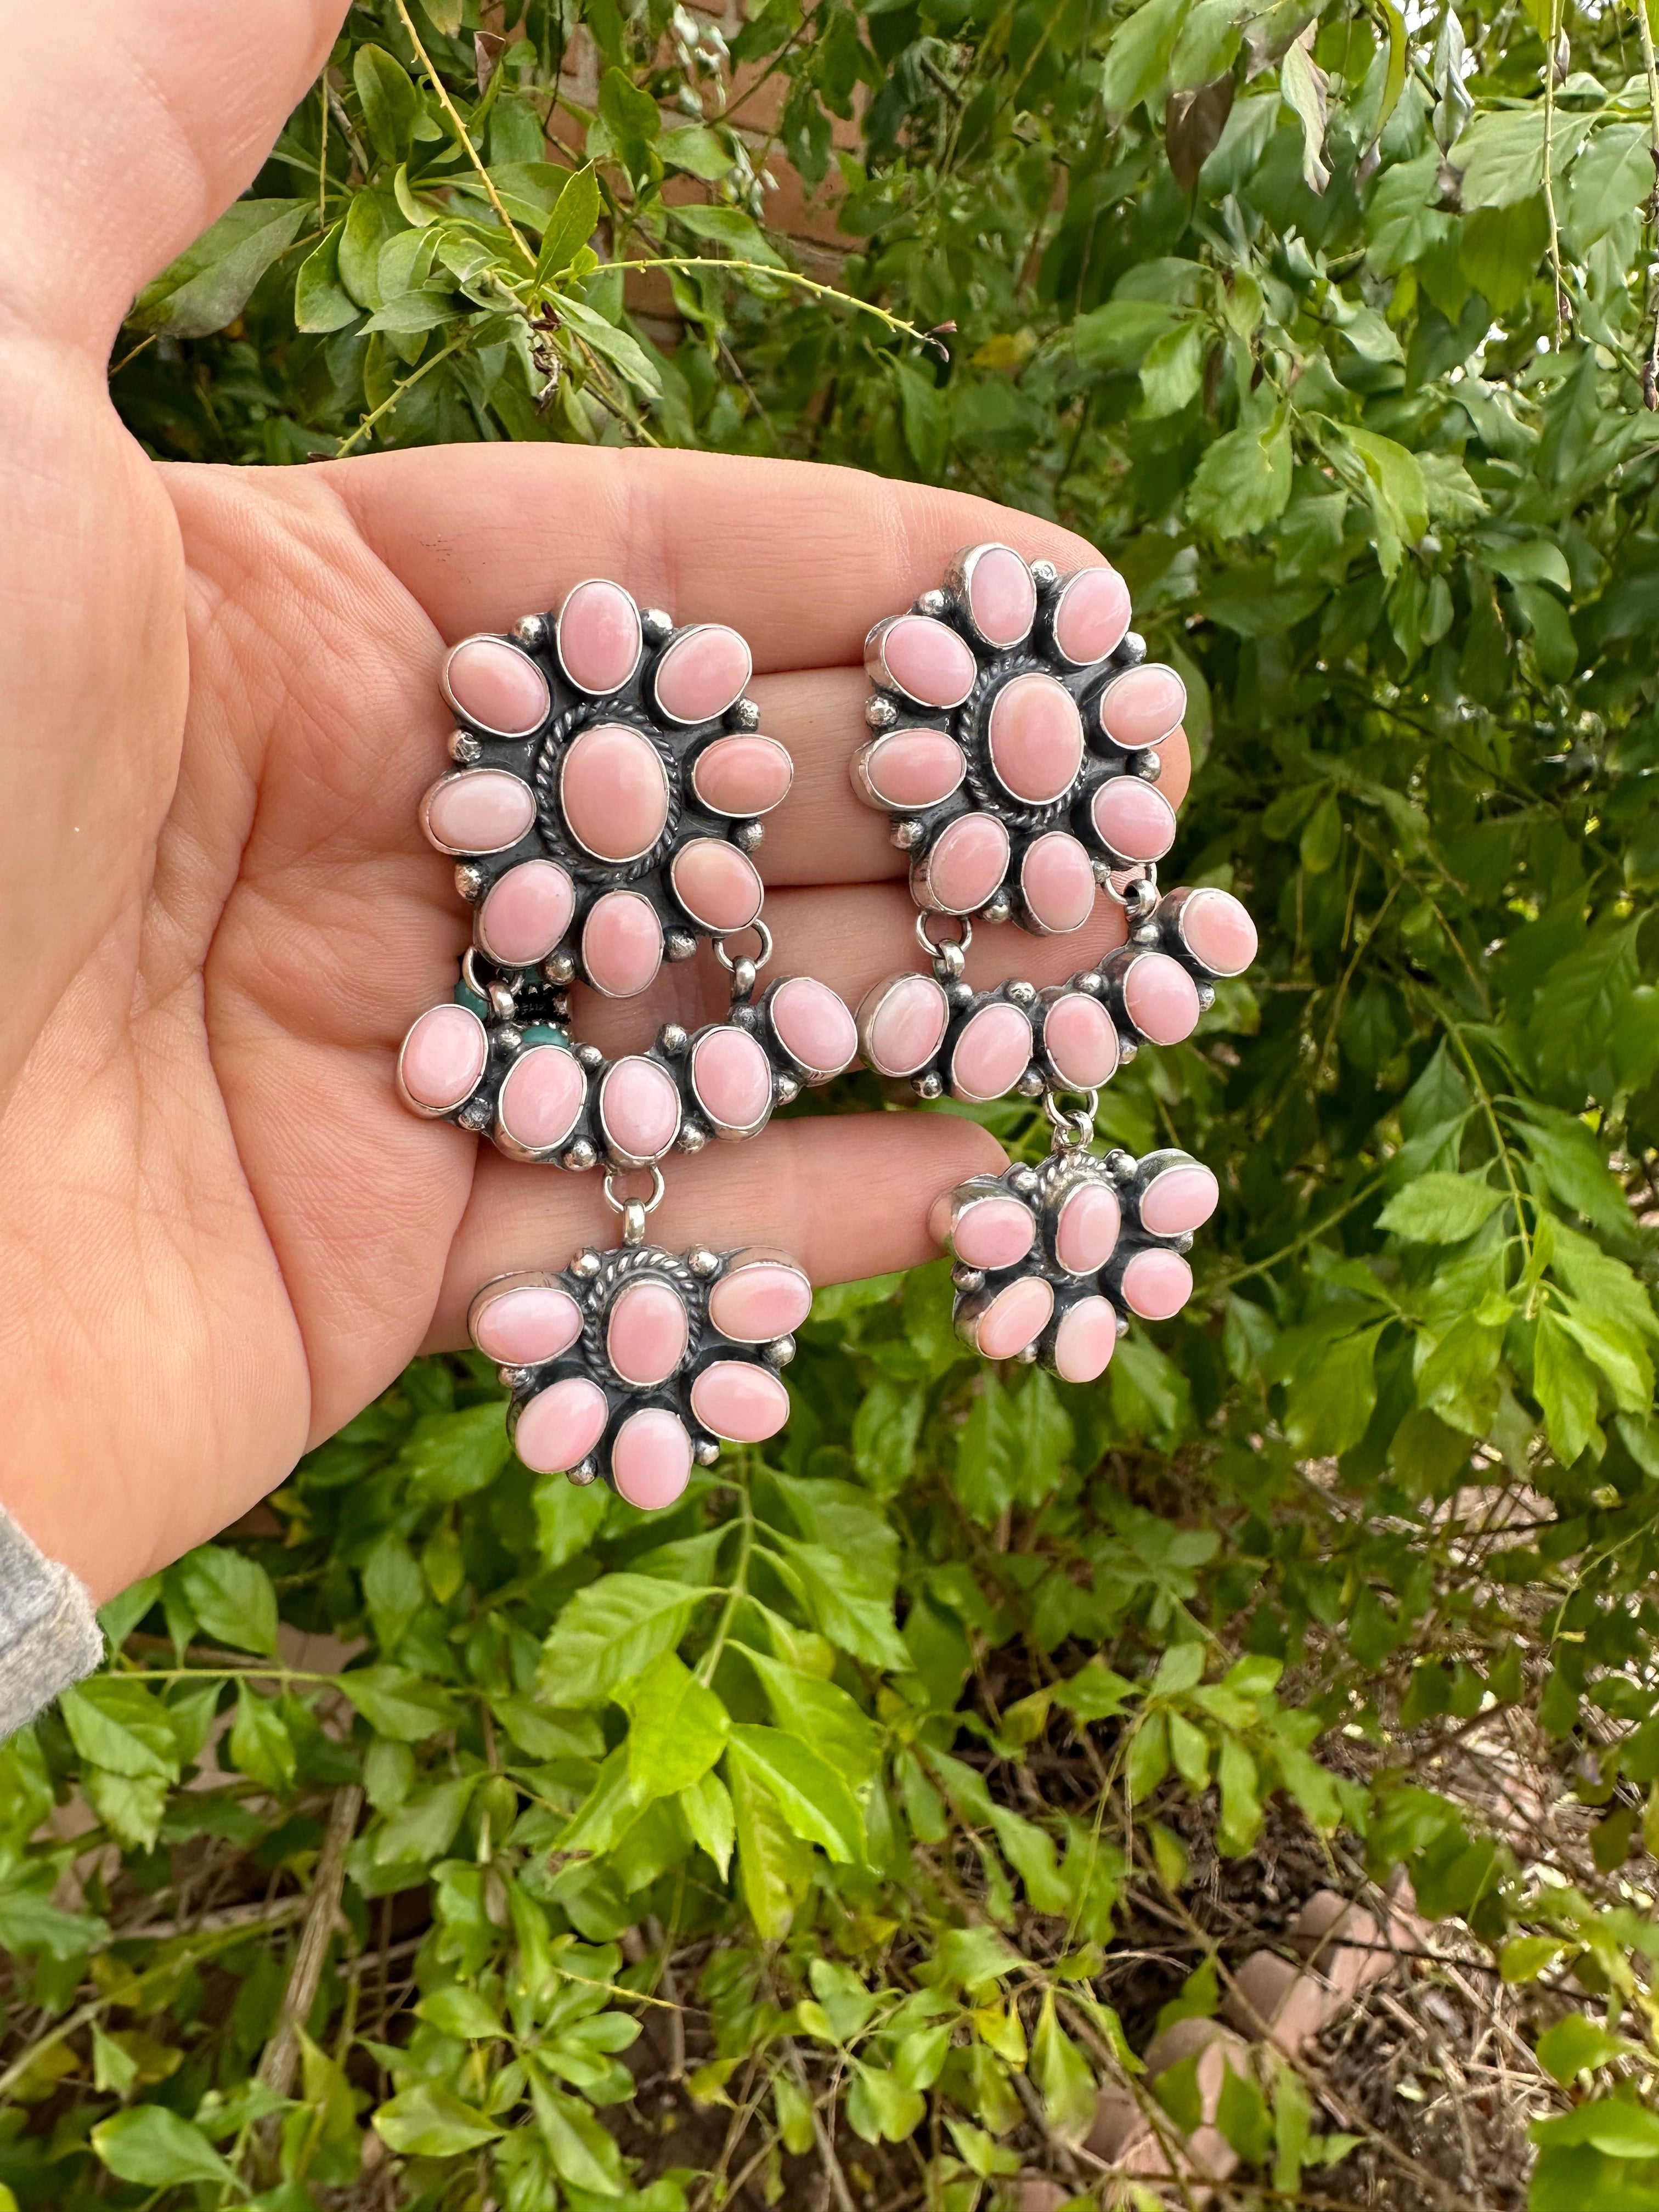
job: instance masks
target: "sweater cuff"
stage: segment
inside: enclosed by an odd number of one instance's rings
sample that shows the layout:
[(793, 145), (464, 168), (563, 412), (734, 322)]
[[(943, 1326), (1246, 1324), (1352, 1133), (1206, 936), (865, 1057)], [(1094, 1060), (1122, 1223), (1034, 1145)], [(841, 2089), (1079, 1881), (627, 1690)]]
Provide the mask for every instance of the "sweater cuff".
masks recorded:
[(68, 1566), (48, 1560), (3, 1507), (0, 1505), (0, 1740), (23, 1726), (69, 1686), (94, 1671), (103, 1661), (105, 1642), (87, 1589)]

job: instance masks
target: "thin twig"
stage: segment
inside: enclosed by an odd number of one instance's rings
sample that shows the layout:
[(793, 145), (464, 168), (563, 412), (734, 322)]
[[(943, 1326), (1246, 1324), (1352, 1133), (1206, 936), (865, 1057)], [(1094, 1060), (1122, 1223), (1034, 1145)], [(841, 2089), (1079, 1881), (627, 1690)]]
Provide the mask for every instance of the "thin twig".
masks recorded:
[(495, 185), (448, 92), (424, 47), (404, 0), (395, 0), (396, 9), (424, 70), (459, 143), (474, 167), (495, 213), (529, 269), (533, 272), (537, 259), (503, 205)]
[(315, 2002), (328, 1944), (339, 1921), (345, 1858), (363, 1802), (362, 1789), (353, 1784), (337, 1791), (313, 1877), (305, 1918), (276, 2030), (262, 2053), (257, 2075), (259, 2084), (284, 2100), (290, 2094), (299, 2063), (299, 2035)]

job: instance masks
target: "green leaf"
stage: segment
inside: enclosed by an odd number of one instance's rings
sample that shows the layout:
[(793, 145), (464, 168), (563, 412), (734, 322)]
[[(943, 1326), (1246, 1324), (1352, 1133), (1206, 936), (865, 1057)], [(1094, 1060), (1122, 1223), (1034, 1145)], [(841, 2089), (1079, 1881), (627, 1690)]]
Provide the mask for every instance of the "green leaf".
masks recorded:
[(599, 87), (599, 115), (608, 129), (625, 168), (637, 179), (649, 175), (653, 146), (659, 135), (661, 118), (655, 100), (622, 69), (614, 67), (606, 70)]
[(1100, 2094), (1091, 2069), (1079, 2047), (1059, 2027), (1054, 1993), (1051, 1988), (1046, 1991), (1031, 2048), (1031, 2073), (1042, 2097), (1044, 2116), (1050, 2135), (1073, 2149), (1082, 2143), (1095, 2125)]
[(286, 1792), (293, 1784), (297, 1769), (297, 1755), (293, 1739), (274, 1699), (256, 1694), (246, 1684), (239, 1685), (236, 1712), (230, 1733), (229, 1749), (232, 1762), (241, 1771), (277, 1795)]
[(490, 2119), (441, 2082), (422, 2081), (388, 2100), (374, 2112), (372, 2123), (377, 2134), (390, 2149), (411, 2156), (452, 2157), (479, 2148), (498, 2137), (503, 2130)]
[(230, 2189), (236, 2184), (234, 2172), (201, 2130), (175, 2112), (161, 2106), (144, 2104), (112, 2115), (92, 2128), (89, 2140), (100, 2161), (117, 2179), (153, 2188), (206, 2184)]
[(175, 1733), (161, 1700), (136, 1677), (100, 1675), (64, 1691), (58, 1705), (76, 1748), (82, 1759), (120, 1776), (177, 1780), (179, 1765)]
[(237, 201), (192, 246), (146, 287), (126, 319), (133, 330), (183, 338), (200, 337), (222, 329), (240, 314), (258, 281), (298, 235), (311, 204), (290, 199)]
[(890, 2070), (856, 2062), (846, 2108), (848, 2122), (854, 2132), (867, 2143), (905, 2141), (912, 2135), (927, 2112), (927, 2100), (920, 2092), (903, 2084)]
[(295, 313), (295, 328), (303, 332), (326, 333), (341, 328), (355, 320), (361, 310), (340, 282), (339, 252), (345, 224), (336, 222), (301, 264), (296, 276)]
[(1595, 1372), (1557, 1314), (1547, 1309), (1539, 1317), (1534, 1344), (1534, 1389), (1544, 1413), (1551, 1446), (1561, 1465), (1570, 1467), (1577, 1461), (1595, 1431), (1598, 1395)]
[(696, 239), (726, 246), (736, 258), (781, 268), (787, 264), (750, 217), (740, 209), (720, 204), (693, 202), (675, 204), (671, 210), (677, 223)]
[(1188, 495), (1188, 511), (1193, 521), (1224, 539), (1237, 538), (1262, 529), (1283, 514), (1290, 498), (1294, 471), (1288, 409), (1279, 406), (1262, 428), (1240, 428), (1217, 440), (1206, 449)]
[(512, 1455), (500, 1404), (485, 1403), (455, 1413), (428, 1414), (419, 1421), (398, 1458), (398, 1468), (416, 1497), (434, 1503), (447, 1503), (475, 1493), (495, 1480)]
[(678, 1645), (699, 1601), (711, 1592), (623, 1571), (608, 1575), (578, 1592), (557, 1619), (544, 1646), (538, 1679), (541, 1694), (552, 1705), (576, 1708), (604, 1703), (623, 1683), (641, 1674), (657, 1658)]
[(1419, 1176), (1389, 1201), (1378, 1217), (1378, 1227), (1413, 1242), (1443, 1244), (1459, 1243), (1476, 1232), (1506, 1200), (1508, 1194), (1474, 1176), (1434, 1171)]
[(457, 1984), (447, 1984), (427, 1993), (415, 2008), (419, 2017), (428, 2021), (445, 2034), (464, 2040), (487, 2040), (501, 2036), (505, 2030), (495, 2012), (478, 1990)]
[(374, 1855), (376, 1865), (389, 1866), (416, 1863), (426, 1863), (442, 1856), (451, 1845), (480, 1777), (475, 1774), (446, 1779), (421, 1796), (407, 1802), (388, 1817), (374, 1837)]
[(1112, 33), (1098, 83), (1098, 98), (1109, 114), (1124, 115), (1153, 93), (1167, 77), (1171, 52), (1188, 11), (1191, 0), (1141, 0), (1141, 3)]
[(535, 270), (535, 284), (541, 289), (570, 266), (581, 249), (588, 244), (598, 225), (603, 204), (599, 186), (592, 162), (569, 174), (548, 216)]
[(556, 2174), (570, 2186), (605, 2197), (621, 2197), (626, 2191), (620, 2151), (615, 2140), (583, 2100), (543, 2081), (538, 2072), (532, 2072), (531, 2081), (533, 2104), (540, 2132)]
[(1221, 1815), (1217, 1844), (1225, 1856), (1238, 1856), (1251, 1848), (1261, 1831), (1263, 1818), (1255, 1762), (1240, 1741), (1229, 1732), (1222, 1732), (1217, 1767), (1221, 1802)]
[(629, 1769), (637, 1803), (690, 1790), (718, 1760), (726, 1743), (730, 1725), (725, 1705), (685, 1666), (674, 1651), (663, 1652), (619, 1698), (632, 1718), (628, 1741)]
[(1514, 205), (1478, 210), (1465, 218), (1459, 233), (1458, 266), (1471, 284), (1484, 295), (1495, 313), (1501, 315), (1515, 307), (1532, 284), (1547, 246), (1549, 229), (1541, 193)]
[(1322, 195), (1330, 180), (1330, 173), (1322, 158), (1327, 124), (1327, 80), (1324, 73), (1313, 60), (1307, 46), (1298, 39), (1285, 52), (1280, 67), (1281, 94), (1302, 125), (1304, 137), (1302, 171), (1304, 180), (1313, 192)]
[(188, 1554), (174, 1571), (186, 1601), (210, 1639), (237, 1650), (276, 1655), (277, 1609), (275, 1590), (264, 1569), (247, 1555), (217, 1546), (205, 1546)]
[(356, 1709), (379, 1734), (399, 1741), (417, 1742), (454, 1726), (458, 1713), (447, 1693), (439, 1684), (425, 1680), (407, 1668), (382, 1665), (349, 1671), (340, 1677), (340, 1686)]
[(808, 1847), (797, 1838), (756, 1767), (727, 1754), (740, 1887), (744, 1903), (757, 1934), (765, 1942), (780, 1942), (789, 1931), (797, 1908), (811, 1883), (812, 1863)]
[(631, 386), (648, 398), (660, 397), (661, 380), (652, 361), (632, 335), (567, 294), (560, 295), (559, 313), (600, 357), (619, 369)]
[(761, 1783), (797, 1837), (820, 1844), (831, 1858), (842, 1863), (861, 1861), (866, 1849), (862, 1820), (857, 1804), (840, 1774), (799, 1739), (781, 1729), (750, 1724), (732, 1724), (727, 1755), (728, 1774), (735, 1767)]
[(370, 141), (383, 161), (394, 166), (409, 159), (417, 103), (416, 89), (404, 67), (382, 47), (371, 44), (359, 47), (353, 59), (353, 77)]
[(1622, 2056), (1639, 2057), (1639, 2046), (1617, 2035), (1577, 2012), (1559, 2021), (1537, 2039), (1537, 2058), (1552, 2077), (1565, 2087), (1569, 2086), (1583, 2073), (1594, 2070)]
[(362, 1568), (363, 1591), (378, 1644), (385, 1653), (393, 1654), (426, 1601), (426, 1584), (420, 1568), (408, 1547), (398, 1536), (388, 1533), (374, 1547)]
[(732, 1795), (718, 1774), (709, 1771), (681, 1794), (678, 1801), (693, 1838), (717, 1867), (723, 1881), (727, 1877), (735, 1839), (735, 1818)]
[(1533, 2141), (1541, 2146), (1589, 2145), (1614, 2158), (1641, 2160), (1659, 2157), (1659, 2113), (1614, 2097), (1588, 2101), (1565, 2114), (1534, 2122), (1528, 2131)]
[(797, 1735), (817, 1749), (842, 1774), (855, 1784), (874, 1780), (879, 1766), (879, 1753), (874, 1726), (853, 1698), (838, 1686), (769, 1657), (740, 1643), (735, 1645), (757, 1674), (776, 1726)]
[(721, 182), (734, 167), (734, 157), (720, 132), (704, 125), (689, 125), (668, 131), (659, 140), (659, 150), (665, 164), (710, 183)]
[(1274, 2125), (1262, 2092), (1254, 2078), (1225, 2064), (1216, 2112), (1216, 2124), (1222, 2135), (1247, 2166), (1261, 2166), (1274, 2148)]

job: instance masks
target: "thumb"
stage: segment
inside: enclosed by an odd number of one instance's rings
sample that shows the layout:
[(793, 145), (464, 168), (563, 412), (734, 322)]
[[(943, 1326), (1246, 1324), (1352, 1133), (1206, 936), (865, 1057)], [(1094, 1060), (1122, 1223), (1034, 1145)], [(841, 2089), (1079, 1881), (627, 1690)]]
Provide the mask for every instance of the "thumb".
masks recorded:
[(320, 70), (345, 13), (345, 0), (85, 0), (67, 21), (51, 8), (14, 6), (0, 13), (0, 318), (21, 323), (40, 336), (97, 350), (101, 362), (136, 292), (216, 218), (257, 173), (288, 113)]

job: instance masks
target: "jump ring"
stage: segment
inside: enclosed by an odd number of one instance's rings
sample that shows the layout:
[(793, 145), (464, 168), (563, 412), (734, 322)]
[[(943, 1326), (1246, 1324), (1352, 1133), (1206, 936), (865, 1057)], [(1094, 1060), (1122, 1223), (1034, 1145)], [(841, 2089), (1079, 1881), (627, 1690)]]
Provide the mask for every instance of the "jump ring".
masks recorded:
[[(758, 918), (750, 925), (760, 939), (760, 950), (750, 963), (757, 970), (769, 963), (773, 950), (773, 938), (769, 927), (763, 919)], [(714, 940), (714, 950), (717, 959), (728, 972), (735, 972), (736, 962), (726, 948), (726, 939), (717, 936)]]
[(932, 958), (948, 949), (957, 950), (965, 956), (972, 943), (973, 930), (971, 919), (965, 915), (956, 916), (940, 915), (940, 921), (956, 920), (960, 933), (955, 939), (941, 939), (936, 941), (929, 935), (927, 927), (932, 910), (924, 908), (918, 911), (915, 921), (916, 933), (922, 948)]

